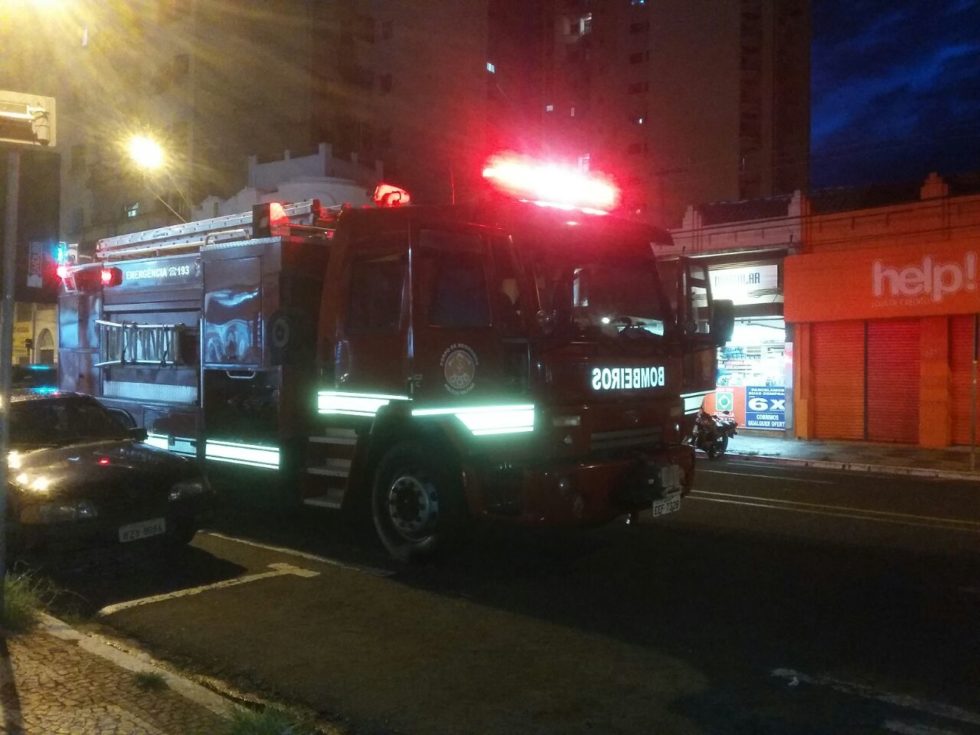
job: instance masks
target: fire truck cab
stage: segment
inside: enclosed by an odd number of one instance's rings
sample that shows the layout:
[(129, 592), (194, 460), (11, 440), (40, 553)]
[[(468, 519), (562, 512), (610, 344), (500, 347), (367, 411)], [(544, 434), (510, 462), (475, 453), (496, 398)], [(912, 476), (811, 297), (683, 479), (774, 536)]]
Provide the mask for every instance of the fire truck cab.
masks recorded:
[(658, 516), (677, 509), (693, 478), (693, 450), (681, 442), (705, 394), (714, 388), (716, 351), (731, 333), (732, 305), (712, 302), (705, 268), (688, 260), (658, 261), (656, 247), (670, 241), (664, 230), (610, 216), (495, 196), (471, 205), (321, 209), (316, 202), (258, 206), (250, 213), (102, 240), (95, 261), (70, 268), (61, 302), (61, 388), (83, 390), (131, 413), (149, 432), (149, 441), (219, 466), (243, 466), (274, 479), (283, 499), (316, 506), (369, 510), (380, 539), (392, 555), (405, 560), (426, 556), (458, 537), (468, 520), (484, 518), (534, 525), (594, 525), (647, 510)]

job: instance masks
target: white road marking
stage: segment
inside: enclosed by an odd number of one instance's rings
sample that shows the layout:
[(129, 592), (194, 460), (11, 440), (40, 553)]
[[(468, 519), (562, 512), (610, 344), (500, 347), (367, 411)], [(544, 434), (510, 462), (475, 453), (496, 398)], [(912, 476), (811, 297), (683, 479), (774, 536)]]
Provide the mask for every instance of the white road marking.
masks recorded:
[(922, 516), (885, 511), (785, 500), (763, 497), (742, 495), (709, 491), (693, 490), (685, 499), (777, 510), (817, 515), (848, 518), (873, 522), (917, 527), (938, 528), (975, 533), (980, 533), (980, 521), (952, 518)]
[(980, 714), (940, 702), (935, 702), (875, 689), (867, 685), (845, 681), (827, 676), (811, 676), (792, 669), (776, 668), (771, 673), (772, 677), (818, 686), (825, 686), (842, 693), (880, 702), (929, 715), (973, 725), (980, 725)]
[(127, 601), (107, 606), (98, 611), (97, 616), (103, 617), (113, 614), (122, 610), (172, 599), (195, 595), (208, 591), (233, 587), (265, 579), (287, 575), (293, 575), (307, 578), (319, 576), (319, 572), (303, 569), (285, 563), (274, 563), (269, 565), (272, 571), (246, 575), (232, 579), (171, 592)]
[(236, 537), (230, 536), (214, 531), (202, 531), (198, 533), (219, 539), (261, 549), (341, 568), (349, 570), (362, 572), (382, 577), (394, 576), (394, 572), (370, 566), (345, 563), (331, 558), (307, 553), (285, 547), (274, 546)]
[(749, 477), (762, 478), (777, 481), (794, 482), (798, 482), (810, 484), (829, 484), (827, 485), (839, 484), (835, 481), (821, 480), (802, 478), (797, 478), (759, 474), (736, 472), (732, 472), (720, 470), (714, 470), (696, 469), (694, 474), (713, 474), (730, 475), (742, 477)]

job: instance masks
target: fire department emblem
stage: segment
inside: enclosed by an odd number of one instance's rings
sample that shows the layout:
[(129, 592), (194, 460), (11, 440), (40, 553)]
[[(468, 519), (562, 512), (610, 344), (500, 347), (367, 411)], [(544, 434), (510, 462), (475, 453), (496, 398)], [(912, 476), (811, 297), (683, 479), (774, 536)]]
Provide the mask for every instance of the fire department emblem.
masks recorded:
[(440, 363), (443, 369), (447, 390), (451, 393), (459, 395), (467, 393), (473, 389), (478, 361), (476, 354), (469, 346), (456, 343), (446, 349), (442, 356)]

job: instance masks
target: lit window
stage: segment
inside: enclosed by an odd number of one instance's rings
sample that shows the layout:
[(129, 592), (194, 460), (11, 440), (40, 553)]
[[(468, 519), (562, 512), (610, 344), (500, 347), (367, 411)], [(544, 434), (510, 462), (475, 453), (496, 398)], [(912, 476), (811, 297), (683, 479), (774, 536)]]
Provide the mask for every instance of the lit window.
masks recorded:
[(125, 213), (127, 218), (135, 218), (139, 215), (140, 211), (140, 202), (136, 201), (126, 205), (125, 209)]
[(552, 104), (547, 104), (545, 107), (545, 111), (548, 112), (553, 112), (554, 110), (554, 105)]
[(576, 113), (576, 109), (573, 105), (570, 109), (570, 117), (575, 117)]
[(579, 27), (579, 35), (585, 35), (591, 32), (592, 18), (592, 13), (587, 13), (580, 18), (578, 23)]
[(495, 64), (492, 62), (488, 61), (486, 64), (486, 68), (489, 73), (494, 74), (495, 72)]

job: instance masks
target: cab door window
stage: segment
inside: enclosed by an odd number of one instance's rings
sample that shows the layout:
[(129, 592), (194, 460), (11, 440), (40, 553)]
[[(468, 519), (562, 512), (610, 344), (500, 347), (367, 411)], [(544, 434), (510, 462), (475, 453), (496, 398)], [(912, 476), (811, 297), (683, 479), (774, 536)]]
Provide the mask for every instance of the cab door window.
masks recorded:
[(428, 325), (435, 327), (460, 328), (489, 327), (491, 322), (491, 313), (484, 262), (484, 251), (482, 238), (471, 233), (458, 233), (421, 230), (419, 240), (420, 273), (422, 281), (421, 295)]
[(400, 325), (404, 276), (404, 260), (399, 254), (355, 261), (352, 265), (350, 297), (348, 313), (347, 329), (349, 334), (361, 334), (398, 331)]

